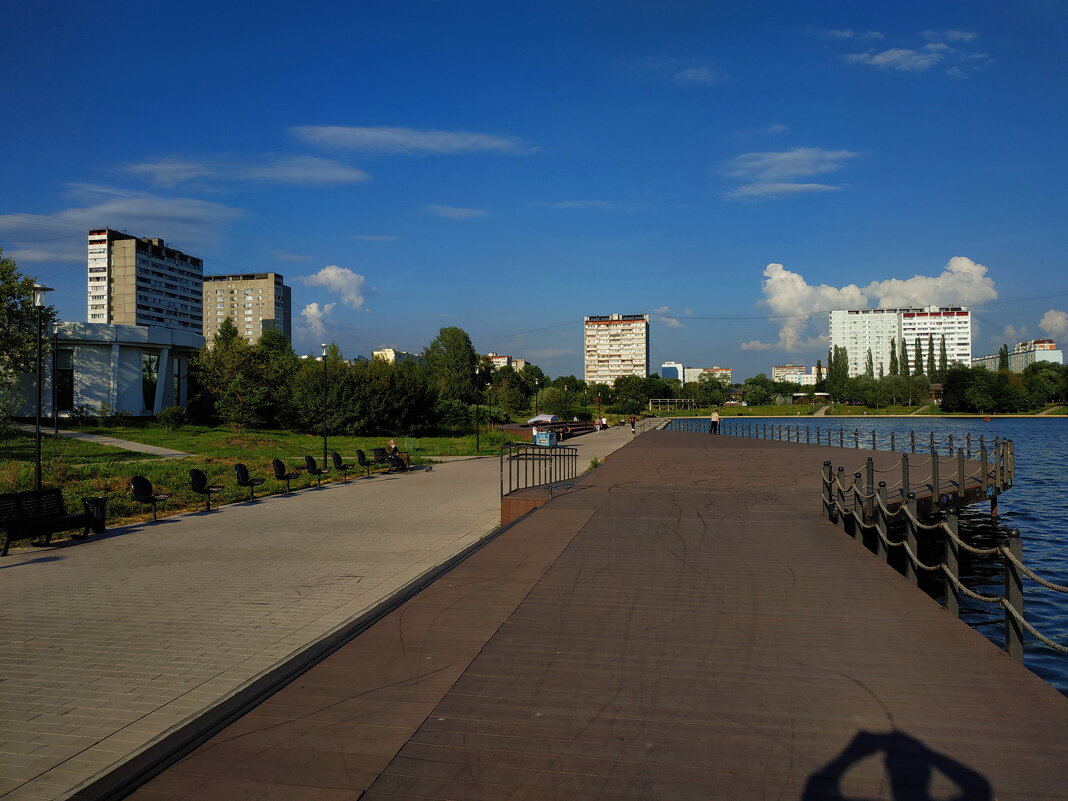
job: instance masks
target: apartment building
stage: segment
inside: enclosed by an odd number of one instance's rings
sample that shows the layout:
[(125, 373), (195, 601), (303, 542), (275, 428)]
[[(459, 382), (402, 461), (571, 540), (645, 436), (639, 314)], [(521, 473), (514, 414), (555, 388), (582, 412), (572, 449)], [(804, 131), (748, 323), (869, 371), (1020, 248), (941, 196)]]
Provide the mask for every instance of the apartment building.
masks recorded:
[(88, 231), (87, 286), (87, 319), (88, 323), (162, 327), (201, 333), (203, 328), (202, 305), (203, 261), (166, 245), (162, 239), (139, 237), (105, 228)]
[(203, 334), (209, 344), (225, 319), (229, 318), (243, 337), (250, 342), (257, 342), (263, 331), (273, 328), (280, 329), (287, 339), (291, 339), (291, 289), (284, 284), (284, 277), (276, 273), (247, 273), (238, 274), (203, 276)]
[[(1030, 364), (1041, 361), (1047, 361), (1063, 365), (1063, 352), (1057, 348), (1055, 342), (1049, 339), (1038, 339), (1019, 343), (1009, 352), (1008, 368), (1011, 372), (1020, 373)], [(998, 370), (999, 355), (976, 357), (971, 360), (972, 367), (980, 366), (993, 371)]]
[[(945, 339), (948, 364), (969, 364), (971, 360), (971, 331), (970, 312), (967, 307), (948, 307), (929, 306), (921, 308), (859, 309), (832, 310), (828, 314), (829, 348), (843, 347), (847, 350), (850, 377), (866, 373), (868, 350), (872, 353), (875, 376), (889, 373), (891, 342), (896, 343), (900, 354), (900, 342), (904, 340), (911, 360), (915, 358), (914, 347), (917, 336), (922, 343), (925, 364), (920, 369), (925, 372), (928, 341), (932, 336), (936, 348), (940, 348), (943, 335)], [(910, 371), (917, 366), (910, 363)]]
[(806, 366), (802, 365), (795, 365), (790, 362), (785, 365), (777, 366), (772, 366), (771, 376), (771, 380), (777, 382), (781, 381), (795, 383), (800, 383), (800, 377), (806, 373)]
[(685, 368), (683, 364), (678, 362), (665, 362), (661, 364), (660, 373), (660, 377), (666, 379), (676, 379), (685, 384)]
[(602, 316), (585, 316), (584, 321), (584, 380), (588, 383), (613, 383), (616, 378), (629, 375), (648, 376), (649, 356), (649, 314), (611, 314)]
[(393, 348), (384, 348), (372, 351), (372, 359), (381, 359), (390, 363), (396, 363), (410, 360), (417, 361), (422, 361), (423, 357), (419, 354), (407, 352)]

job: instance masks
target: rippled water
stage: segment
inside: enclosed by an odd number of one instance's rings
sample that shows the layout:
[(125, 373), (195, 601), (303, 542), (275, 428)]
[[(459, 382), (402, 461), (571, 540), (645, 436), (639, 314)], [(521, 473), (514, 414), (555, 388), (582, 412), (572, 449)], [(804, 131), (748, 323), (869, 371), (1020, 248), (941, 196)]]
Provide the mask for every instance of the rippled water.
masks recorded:
[[(981, 435), (989, 443), (997, 436), (1015, 441), (1016, 471), (1015, 485), (999, 498), (999, 519), (992, 523), (987, 504), (970, 507), (961, 517), (961, 534), (975, 547), (990, 547), (1005, 542), (1007, 530), (1019, 529), (1025, 564), (1047, 580), (1063, 586), (1068, 585), (1068, 418), (993, 418), (989, 424), (978, 418), (804, 418), (752, 418), (753, 424), (801, 425), (803, 442), (805, 425), (835, 432), (844, 428), (846, 444), (852, 446), (854, 430), (859, 432), (860, 447), (869, 446), (873, 429), (884, 450), (890, 433), (894, 431), (898, 450), (909, 441), (909, 432), (916, 432), (918, 444), (929, 441), (930, 433), (943, 440), (949, 434), (961, 446), (969, 433), (976, 443)], [(1054, 592), (1025, 577), (1024, 593), (1026, 618), (1042, 634), (1063, 645), (1068, 645), (1068, 595)], [(1025, 665), (1068, 696), (1068, 654), (1061, 654), (1025, 633)], [(992, 595), (1003, 594), (1004, 571), (999, 560), (973, 557), (961, 560), (962, 582), (972, 590)], [(1000, 646), (1004, 643), (1003, 616), (999, 607), (961, 598), (962, 618)], [(932, 594), (939, 595), (940, 587), (929, 587)], [(836, 432), (832, 442), (840, 441)]]

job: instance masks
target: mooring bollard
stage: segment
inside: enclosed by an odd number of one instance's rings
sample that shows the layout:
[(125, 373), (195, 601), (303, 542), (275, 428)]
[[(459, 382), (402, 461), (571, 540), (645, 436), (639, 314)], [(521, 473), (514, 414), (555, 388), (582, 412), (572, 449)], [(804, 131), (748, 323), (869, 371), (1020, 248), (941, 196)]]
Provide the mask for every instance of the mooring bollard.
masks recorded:
[[(1023, 617), (1024, 603), (1021, 574), (1015, 562), (1005, 557), (1005, 587), (1004, 592), (1007, 603), (1011, 606)], [(1011, 658), (1023, 662), (1023, 627), (1006, 608), (1005, 615), (1005, 633), (1006, 651)], [(1019, 530), (1013, 529), (1008, 532), (1007, 550), (1019, 561), (1023, 557)]]

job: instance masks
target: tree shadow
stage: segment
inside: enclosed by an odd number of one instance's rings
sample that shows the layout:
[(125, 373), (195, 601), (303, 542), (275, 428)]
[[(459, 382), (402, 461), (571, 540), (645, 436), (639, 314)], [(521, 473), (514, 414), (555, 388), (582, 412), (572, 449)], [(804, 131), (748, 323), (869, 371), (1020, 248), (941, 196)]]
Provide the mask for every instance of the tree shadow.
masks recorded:
[(58, 561), (62, 560), (63, 556), (53, 555), (51, 556), (43, 556), (19, 562), (0, 565), (0, 569), (6, 569), (18, 567), (35, 564)]
[[(983, 775), (949, 757), (932, 750), (919, 740), (901, 731), (896, 730), (886, 733), (859, 731), (845, 750), (829, 763), (811, 775), (800, 801), (871, 801), (865, 797), (843, 795), (842, 782), (848, 771), (863, 760), (883, 754), (885, 772), (884, 779), (889, 782), (891, 801), (934, 801), (932, 786), (936, 771), (956, 788), (956, 794), (948, 797), (942, 792), (937, 797), (943, 801), (992, 801), (994, 796), (990, 783)], [(880, 798), (888, 797), (880, 793)]]

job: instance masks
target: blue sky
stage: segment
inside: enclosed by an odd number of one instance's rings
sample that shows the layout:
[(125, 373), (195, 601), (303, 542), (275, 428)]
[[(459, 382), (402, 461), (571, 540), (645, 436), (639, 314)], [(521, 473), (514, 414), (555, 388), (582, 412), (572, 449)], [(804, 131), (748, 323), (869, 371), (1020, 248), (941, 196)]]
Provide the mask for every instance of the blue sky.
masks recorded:
[(552, 375), (581, 374), (582, 315), (651, 312), (651, 361), (734, 367), (739, 379), (788, 361), (812, 364), (826, 352), (826, 309), (855, 305), (968, 304), (976, 311), (975, 354), (994, 352), (1001, 343), (1046, 336), (1068, 341), (1065, 71), (1068, 6), (1061, 2), (579, 2), (194, 2), (28, 3), (2, 0), (6, 31), (0, 90), (5, 117), (0, 150), (0, 245), (24, 270), (57, 289), (52, 298), (64, 320), (85, 320), (85, 230), (102, 225), (158, 238), (204, 259), (207, 273), (277, 271), (293, 286), (294, 343), (300, 353), (332, 340), (350, 357), (384, 345), (418, 351), (446, 324), (466, 328), (478, 349), (527, 357)]

